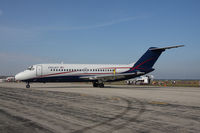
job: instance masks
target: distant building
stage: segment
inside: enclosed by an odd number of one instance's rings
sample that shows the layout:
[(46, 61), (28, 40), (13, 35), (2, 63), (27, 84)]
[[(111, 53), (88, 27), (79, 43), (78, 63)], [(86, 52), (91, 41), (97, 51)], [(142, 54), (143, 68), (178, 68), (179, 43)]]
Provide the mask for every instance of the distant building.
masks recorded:
[(7, 77), (6, 80), (8, 82), (14, 82), (15, 81), (15, 77)]
[(13, 76), (0, 76), (0, 82), (15, 82), (15, 77)]
[(0, 83), (5, 82), (6, 82), (6, 79), (0, 79)]

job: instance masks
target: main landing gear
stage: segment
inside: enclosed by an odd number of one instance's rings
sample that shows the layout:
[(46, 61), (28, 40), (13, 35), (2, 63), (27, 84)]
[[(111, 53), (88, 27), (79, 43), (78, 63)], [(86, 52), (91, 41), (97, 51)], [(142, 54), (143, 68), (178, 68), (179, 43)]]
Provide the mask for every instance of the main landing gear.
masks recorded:
[(30, 88), (30, 85), (28, 81), (26, 87), (26, 88)]
[(93, 82), (93, 87), (98, 87), (103, 88), (104, 86), (104, 84), (103, 83)]

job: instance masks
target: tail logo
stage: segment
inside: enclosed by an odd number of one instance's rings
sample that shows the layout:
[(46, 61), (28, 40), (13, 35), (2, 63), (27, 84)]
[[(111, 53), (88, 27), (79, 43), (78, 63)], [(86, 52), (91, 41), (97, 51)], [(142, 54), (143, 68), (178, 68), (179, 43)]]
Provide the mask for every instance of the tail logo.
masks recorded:
[(140, 66), (154, 59), (155, 58), (151, 58), (147, 60), (134, 67), (129, 70), (130, 71), (134, 71), (136, 69), (143, 69), (144, 70), (146, 68), (139, 68)]

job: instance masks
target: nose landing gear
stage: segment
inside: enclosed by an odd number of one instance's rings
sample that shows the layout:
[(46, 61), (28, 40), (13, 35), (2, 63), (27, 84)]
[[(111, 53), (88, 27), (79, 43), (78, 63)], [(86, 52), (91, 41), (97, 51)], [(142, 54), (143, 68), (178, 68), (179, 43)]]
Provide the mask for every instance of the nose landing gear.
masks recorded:
[(98, 87), (103, 88), (104, 86), (104, 84), (102, 83), (97, 82), (93, 82), (93, 87)]
[(26, 88), (30, 88), (30, 85), (28, 81), (26, 87)]

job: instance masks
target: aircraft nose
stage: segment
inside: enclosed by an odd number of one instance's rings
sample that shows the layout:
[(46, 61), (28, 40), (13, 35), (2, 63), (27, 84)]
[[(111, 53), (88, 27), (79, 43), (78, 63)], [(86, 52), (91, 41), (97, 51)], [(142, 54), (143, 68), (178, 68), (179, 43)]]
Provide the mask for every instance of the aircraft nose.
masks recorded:
[(23, 74), (19, 73), (15, 75), (15, 80), (18, 81), (22, 80), (22, 75)]

